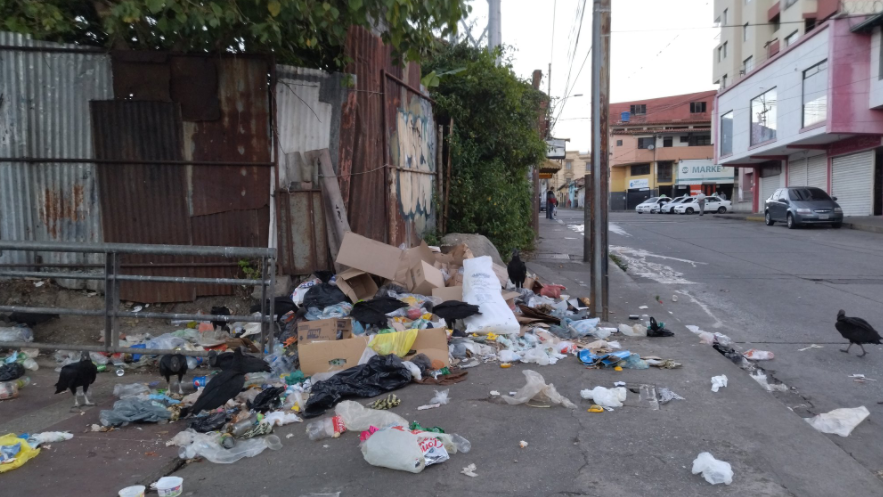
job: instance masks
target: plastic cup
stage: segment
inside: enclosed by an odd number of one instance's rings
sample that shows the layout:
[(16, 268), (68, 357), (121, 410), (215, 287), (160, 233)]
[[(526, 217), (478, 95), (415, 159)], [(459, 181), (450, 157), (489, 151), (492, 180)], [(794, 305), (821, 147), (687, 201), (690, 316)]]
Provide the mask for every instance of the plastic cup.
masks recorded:
[(156, 486), (159, 497), (177, 497), (181, 495), (183, 491), (183, 478), (177, 477), (164, 477), (157, 480)]
[(136, 485), (124, 488), (118, 492), (119, 497), (144, 497), (145, 493), (146, 487), (142, 485)]

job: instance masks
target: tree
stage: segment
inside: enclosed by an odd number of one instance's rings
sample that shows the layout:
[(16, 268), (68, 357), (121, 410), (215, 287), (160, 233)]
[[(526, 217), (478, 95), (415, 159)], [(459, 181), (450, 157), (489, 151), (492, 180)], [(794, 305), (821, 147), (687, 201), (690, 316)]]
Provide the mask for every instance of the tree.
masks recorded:
[(483, 233), (505, 254), (514, 248), (524, 248), (532, 245), (534, 235), (531, 222), (533, 202), (528, 170), (545, 158), (546, 146), (537, 129), (538, 113), (546, 96), (516, 76), (507, 60), (498, 65), (496, 59), (504, 55), (502, 50), (491, 52), (462, 44), (441, 46), (423, 64), (423, 73), (438, 84), (431, 93), (437, 104), (435, 111), (438, 120), (453, 119), (452, 156), (452, 182), (449, 196), (450, 210), (448, 232)]
[(0, 29), (32, 35), (35, 39), (106, 47), (118, 49), (168, 50), (191, 52), (274, 53), (278, 62), (327, 69), (342, 69), (346, 62), (342, 51), (349, 26), (380, 27), (383, 40), (395, 49), (394, 55), (409, 60), (420, 60), (437, 35), (444, 36), (456, 31), (457, 22), (471, 10), (464, 0), (100, 0), (0, 0)]

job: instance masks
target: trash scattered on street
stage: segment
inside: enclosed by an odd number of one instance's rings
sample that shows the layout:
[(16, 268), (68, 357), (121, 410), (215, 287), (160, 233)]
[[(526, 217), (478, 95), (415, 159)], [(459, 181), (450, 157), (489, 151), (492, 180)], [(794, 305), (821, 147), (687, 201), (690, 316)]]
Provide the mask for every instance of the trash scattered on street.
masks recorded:
[(526, 378), (526, 382), (525, 386), (518, 390), (514, 396), (493, 396), (510, 405), (526, 404), (532, 401), (544, 405), (561, 405), (568, 408), (575, 409), (576, 405), (566, 398), (559, 394), (552, 384), (546, 384), (543, 376), (536, 372), (531, 370), (524, 370), (523, 373)]
[(869, 410), (864, 406), (853, 408), (842, 408), (819, 414), (811, 418), (806, 418), (806, 421), (814, 428), (822, 433), (833, 434), (843, 437), (848, 437), (857, 425), (862, 423), (870, 414)]
[(592, 389), (587, 389), (581, 390), (580, 395), (583, 399), (592, 400), (596, 404), (602, 407), (622, 407), (627, 395), (626, 387), (617, 387), (608, 389), (604, 387), (599, 386)]
[(762, 386), (766, 391), (771, 392), (786, 392), (789, 390), (788, 386), (783, 383), (769, 383), (768, 378), (766, 374), (760, 371), (753, 371), (749, 376)]
[(118, 492), (118, 497), (144, 497), (146, 487), (142, 485), (135, 485), (133, 486), (125, 487)]
[(520, 441), (519, 443), (519, 447), (522, 449), (526, 448), (529, 445), (528, 442), (524, 441)]
[(743, 353), (743, 356), (751, 360), (770, 360), (774, 359), (774, 353), (772, 352), (754, 349), (751, 349)]
[(177, 497), (183, 494), (183, 477), (166, 476), (159, 479), (158, 481), (151, 485), (151, 488), (155, 489), (160, 497)]
[(712, 386), (711, 388), (712, 392), (717, 392), (723, 387), (727, 387), (728, 379), (726, 375), (716, 376), (711, 378)]
[(448, 389), (441, 391), (435, 391), (435, 395), (433, 397), (430, 401), (430, 404), (434, 404), (445, 405), (449, 403), (449, 390)]
[(478, 476), (475, 472), (477, 468), (475, 464), (471, 463), (466, 467), (461, 470), (461, 473), (467, 476), (472, 477), (476, 477)]
[(686, 400), (685, 398), (679, 395), (668, 388), (664, 387), (658, 391), (659, 399), (659, 403), (665, 404), (673, 400)]
[(729, 463), (715, 459), (709, 452), (701, 452), (693, 462), (692, 471), (693, 474), (701, 474), (706, 481), (713, 485), (722, 484), (731, 485), (734, 474), (731, 466)]

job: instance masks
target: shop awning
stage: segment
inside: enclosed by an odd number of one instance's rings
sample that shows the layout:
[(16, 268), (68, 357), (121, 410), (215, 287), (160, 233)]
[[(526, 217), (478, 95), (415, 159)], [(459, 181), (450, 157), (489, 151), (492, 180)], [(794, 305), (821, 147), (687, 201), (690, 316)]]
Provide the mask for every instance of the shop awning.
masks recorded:
[(539, 171), (541, 173), (554, 174), (561, 170), (562, 166), (560, 163), (550, 160), (546, 160), (541, 163)]

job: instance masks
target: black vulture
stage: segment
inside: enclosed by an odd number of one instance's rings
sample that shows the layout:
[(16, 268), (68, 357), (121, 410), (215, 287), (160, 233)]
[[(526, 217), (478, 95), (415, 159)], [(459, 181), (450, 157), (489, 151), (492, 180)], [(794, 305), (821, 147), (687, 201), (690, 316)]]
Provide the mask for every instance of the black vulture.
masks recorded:
[(386, 326), (388, 319), (387, 313), (409, 306), (406, 303), (392, 297), (386, 296), (381, 296), (370, 300), (357, 302), (353, 307), (349, 316), (364, 324)]
[(95, 382), (97, 375), (97, 368), (91, 359), (88, 352), (84, 351), (81, 355), (81, 361), (63, 366), (60, 372), (58, 381), (55, 385), (57, 394), (69, 389), (75, 398), (75, 402), (74, 407), (79, 407), (79, 395), (76, 389), (81, 388), (84, 399), (84, 404), (88, 406), (94, 405), (88, 395), (88, 389), (91, 384)]
[(178, 377), (178, 393), (183, 395), (183, 391), (181, 383), (183, 377), (188, 370), (188, 364), (185, 356), (181, 354), (169, 354), (162, 356), (159, 362), (159, 368), (161, 376), (165, 378), (169, 384), (169, 392), (171, 392), (171, 384), (170, 379), (173, 375)]
[(190, 414), (198, 414), (204, 410), (214, 410), (224, 405), (228, 401), (232, 399), (242, 391), (245, 381), (245, 376), (243, 372), (232, 370), (225, 370), (211, 378), (196, 401), (190, 409), (182, 409), (181, 413), (181, 417), (186, 417)]
[(847, 317), (844, 310), (840, 310), (837, 315), (837, 320), (835, 327), (845, 339), (849, 340), (849, 347), (840, 351), (847, 353), (853, 344), (859, 345), (863, 352), (858, 356), (863, 357), (867, 354), (862, 344), (881, 344), (881, 337), (877, 331), (864, 319), (852, 317)]
[(527, 269), (525, 264), (521, 260), (519, 256), (519, 252), (516, 248), (512, 253), (512, 257), (507, 267), (509, 278), (518, 289), (522, 288), (527, 275)]
[(10, 321), (21, 324), (24, 324), (32, 328), (39, 324), (58, 318), (60, 316), (56, 314), (35, 313), (17, 312), (13, 312), (8, 317)]
[(460, 301), (450, 300), (452, 301), (447, 301), (433, 307), (433, 313), (442, 318), (450, 325), (454, 321), (458, 319), (463, 319), (480, 313), (479, 306), (466, 303)]
[(209, 366), (216, 367), (224, 371), (236, 371), (244, 373), (270, 372), (271, 368), (269, 364), (260, 358), (249, 355), (243, 353), (241, 348), (238, 348), (232, 352), (227, 352), (219, 354), (213, 351), (209, 353)]
[[(211, 314), (216, 315), (231, 316), (231, 310), (225, 306), (216, 306), (211, 308)], [(229, 332), (230, 330), (229, 326), (227, 321), (218, 320), (211, 321), (215, 329), (220, 328)]]

